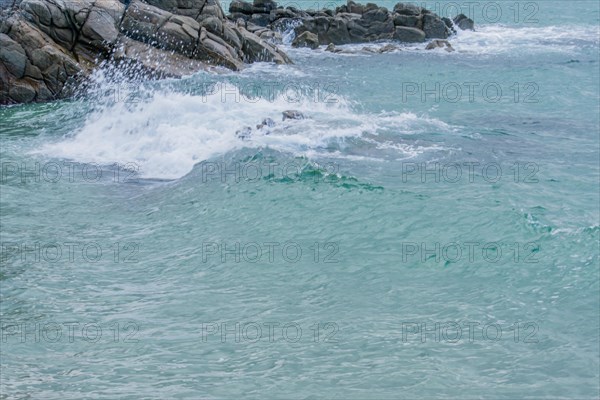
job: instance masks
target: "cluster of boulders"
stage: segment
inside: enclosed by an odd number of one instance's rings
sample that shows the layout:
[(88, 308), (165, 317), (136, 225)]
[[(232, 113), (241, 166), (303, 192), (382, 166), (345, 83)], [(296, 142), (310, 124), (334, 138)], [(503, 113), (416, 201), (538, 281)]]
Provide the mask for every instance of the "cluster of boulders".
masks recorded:
[(74, 87), (103, 61), (132, 64), (147, 75), (156, 77), (181, 76), (214, 66), (222, 66), (235, 70), (242, 68), (243, 64), (258, 61), (285, 63), (291, 62), (287, 55), (275, 46), (246, 29), (245, 24), (238, 24), (226, 18), (217, 0), (133, 0), (125, 4), (117, 0), (11, 0), (10, 5), (3, 1), (0, 13), (0, 104), (46, 101), (65, 97), (71, 94), (67, 88)]
[[(320, 45), (336, 45), (384, 40), (395, 40), (401, 42), (422, 42), (428, 39), (446, 39), (456, 28), (473, 30), (473, 21), (461, 14), (451, 21), (416, 5), (397, 3), (391, 11), (371, 3), (364, 5), (351, 1), (335, 10), (300, 10), (294, 7), (280, 7), (272, 0), (256, 0), (252, 3), (236, 0), (230, 4), (230, 14), (226, 16), (217, 0), (0, 0), (0, 104), (46, 101), (71, 95), (70, 88), (76, 88), (99, 65), (106, 62), (127, 65), (145, 77), (177, 77), (218, 66), (239, 70), (244, 64), (260, 61), (291, 63), (287, 55), (277, 47), (283, 32), (294, 28), (295, 38), (292, 46), (316, 48)], [(434, 47), (444, 47), (450, 51), (451, 46), (437, 41)]]
[(321, 45), (332, 44), (336, 45), (368, 42), (380, 40), (395, 40), (401, 42), (423, 42), (429, 39), (446, 39), (455, 32), (455, 27), (462, 29), (473, 29), (473, 21), (462, 14), (452, 20), (437, 15), (424, 8), (409, 3), (397, 3), (392, 11), (372, 3), (358, 4), (350, 0), (334, 10), (301, 10), (294, 7), (280, 7), (272, 0), (255, 0), (253, 4), (239, 0), (235, 0), (230, 5), (230, 18), (234, 20), (242, 19), (249, 24), (268, 27), (276, 31), (282, 31), (293, 28), (296, 35), (294, 46), (315, 48)]

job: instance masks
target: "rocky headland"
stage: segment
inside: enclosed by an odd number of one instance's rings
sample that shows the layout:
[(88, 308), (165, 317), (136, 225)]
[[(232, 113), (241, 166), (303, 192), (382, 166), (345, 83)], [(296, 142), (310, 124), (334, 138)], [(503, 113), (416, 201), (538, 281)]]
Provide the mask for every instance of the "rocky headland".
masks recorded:
[(217, 0), (2, 0), (0, 14), (0, 104), (41, 102), (70, 97), (100, 65), (111, 64), (140, 72), (146, 78), (180, 77), (202, 70), (223, 68), (240, 71), (246, 64), (257, 62), (291, 63), (290, 58), (279, 47), (284, 32), (294, 30), (293, 46), (314, 48), (328, 44), (328, 51), (337, 51), (335, 45), (380, 41), (415, 42), (431, 41), (427, 48), (444, 47), (448, 50), (452, 48), (446, 40), (458, 29), (473, 29), (473, 21), (461, 14), (450, 21), (416, 5), (399, 3), (391, 10), (369, 3), (365, 5), (350, 2), (333, 10), (302, 10), (292, 7), (281, 7), (271, 0), (256, 0), (252, 3), (237, 1), (232, 2), (227, 16)]

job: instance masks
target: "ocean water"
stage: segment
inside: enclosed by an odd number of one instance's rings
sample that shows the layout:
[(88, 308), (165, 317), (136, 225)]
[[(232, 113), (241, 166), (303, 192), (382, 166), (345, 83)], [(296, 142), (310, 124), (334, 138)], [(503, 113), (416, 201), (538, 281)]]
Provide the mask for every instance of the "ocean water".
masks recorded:
[[(91, 94), (67, 101), (1, 108), (1, 245), (1, 398), (147, 398), (342, 398), (346, 399), (485, 398), (599, 398), (600, 83), (598, 2), (501, 2), (423, 2), (438, 13), (471, 10), (477, 29), (450, 39), (456, 52), (424, 51), (424, 44), (402, 46), (400, 50), (380, 55), (360, 50), (366, 46), (377, 50), (387, 43), (342, 46), (346, 54), (285, 47), (294, 65), (254, 64), (242, 72), (201, 73), (179, 80), (129, 82), (110, 69), (97, 72)], [(306, 119), (281, 121), (283, 110), (301, 111)], [(272, 118), (274, 126), (256, 129), (264, 118)], [(304, 8), (326, 8), (329, 4), (299, 4)]]

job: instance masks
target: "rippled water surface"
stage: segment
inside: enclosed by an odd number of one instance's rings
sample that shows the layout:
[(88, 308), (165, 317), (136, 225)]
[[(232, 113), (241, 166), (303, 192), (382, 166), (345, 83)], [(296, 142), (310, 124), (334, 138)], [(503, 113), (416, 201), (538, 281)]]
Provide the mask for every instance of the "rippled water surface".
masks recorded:
[[(199, 74), (184, 79), (129, 84), (102, 70), (94, 78), (98, 88), (90, 96), (63, 102), (1, 108), (1, 243), (2, 394), (8, 398), (551, 398), (599, 398), (599, 272), (599, 15), (597, 2), (550, 2), (519, 3), (519, 18), (507, 2), (499, 2), (504, 13), (498, 22), (475, 15), (477, 32), (461, 32), (451, 41), (457, 52), (425, 51), (422, 44), (383, 54), (360, 51), (365, 45), (347, 45), (343, 54), (284, 47), (296, 64), (285, 66), (254, 64), (241, 73)], [(300, 110), (307, 118), (282, 121), (282, 111)], [(275, 126), (255, 129), (267, 117)], [(435, 10), (451, 2), (426, 3)], [(375, 51), (386, 43), (368, 44)]]

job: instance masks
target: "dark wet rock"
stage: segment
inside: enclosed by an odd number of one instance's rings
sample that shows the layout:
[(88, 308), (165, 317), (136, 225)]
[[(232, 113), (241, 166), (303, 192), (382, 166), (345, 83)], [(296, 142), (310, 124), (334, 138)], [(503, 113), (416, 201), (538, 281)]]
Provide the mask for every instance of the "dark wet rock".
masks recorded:
[(391, 10), (373, 3), (361, 4), (351, 1), (335, 9), (303, 10), (292, 6), (278, 7), (274, 0), (232, 1), (229, 7), (230, 15), (226, 16), (217, 0), (4, 0), (0, 0), (0, 85), (0, 104), (28, 101), (45, 101), (68, 96), (101, 63), (108, 62), (135, 66), (151, 76), (182, 76), (199, 70), (220, 67), (239, 70), (247, 63), (262, 61), (281, 63), (292, 63), (286, 54), (277, 47), (283, 32), (293, 29), (295, 34), (294, 46), (315, 47), (332, 44), (326, 51), (343, 53), (350, 50), (335, 49), (335, 45), (390, 40), (402, 42), (423, 42), (427, 39), (445, 39), (454, 33), (454, 26), (464, 29), (473, 29), (473, 21), (462, 14), (450, 21), (414, 4), (398, 3)]
[[(201, 15), (206, 7), (214, 6), (215, 2), (214, 0), (146, 0), (144, 1), (150, 5), (168, 12), (174, 14), (185, 16), (196, 19)], [(133, 1), (129, 1), (128, 4), (133, 3)]]
[(270, 28), (275, 31), (281, 33), (286, 32), (298, 26), (302, 25), (302, 20), (299, 16), (298, 18), (281, 18), (274, 21), (270, 24)]
[[(218, 0), (135, 0), (128, 2), (113, 0), (14, 0), (11, 8), (3, 6), (0, 12), (0, 104), (6, 104), (36, 101), (46, 101), (70, 96), (73, 92), (99, 64), (107, 62), (134, 68), (150, 77), (181, 76), (218, 66), (239, 70), (247, 63), (262, 61), (290, 64), (290, 59), (271, 42), (277, 42), (281, 38), (269, 30), (262, 31), (259, 36), (251, 33), (242, 25), (226, 19)], [(237, 1), (239, 11), (253, 10), (257, 7), (271, 11), (277, 7), (271, 0), (258, 0), (250, 8)]]
[(253, 11), (253, 5), (247, 2), (235, 0), (230, 3), (229, 10), (230, 13), (235, 13), (237, 12), (250, 15)]
[(256, 13), (251, 15), (250, 19), (248, 21), (254, 24), (259, 26), (266, 27), (271, 21), (270, 14), (260, 13), (262, 14)]
[(16, 78), (22, 78), (25, 73), (28, 61), (25, 51), (20, 44), (11, 39), (7, 34), (0, 33), (0, 59), (3, 63), (5, 68)]
[(241, 35), (243, 42), (242, 50), (244, 55), (244, 62), (265, 61), (274, 62), (278, 64), (293, 63), (286, 54), (275, 46), (268, 43), (264, 40), (252, 33), (242, 27), (238, 27), (238, 31)]
[(394, 25), (407, 27), (418, 28), (422, 27), (422, 20), (420, 16), (410, 15), (395, 14), (394, 17)]
[(371, 9), (363, 13), (362, 19), (368, 24), (375, 22), (384, 22), (389, 19), (389, 13), (387, 9), (382, 7), (383, 8), (379, 8)]
[(462, 30), (474, 30), (474, 21), (463, 14), (460, 14), (453, 19), (454, 24), (460, 28)]
[(363, 14), (364, 10), (364, 6), (362, 4), (358, 4), (353, 1), (348, 1), (347, 4), (347, 12), (350, 13), (359, 14)]
[(399, 14), (404, 15), (408, 15), (417, 16), (423, 14), (423, 8), (409, 3), (399, 3), (394, 6), (393, 12)]
[[(118, 64), (127, 65), (133, 67), (132, 69), (143, 71), (146, 76), (157, 79), (166, 78), (178, 78), (192, 74), (202, 70), (208, 70), (209, 68), (206, 64), (200, 60), (196, 60), (190, 59), (182, 55), (172, 53), (132, 39), (124, 36), (122, 36), (116, 46), (117, 50), (113, 54), (112, 60)], [(159, 63), (155, 60), (163, 60)]]
[(233, 21), (236, 21), (236, 24), (241, 18), (241, 20), (246, 21), (250, 19), (251, 15), (237, 12), (236, 12), (229, 14), (229, 18)]
[[(380, 7), (373, 3), (360, 4), (350, 0), (345, 4), (333, 10), (328, 9), (303, 11), (294, 7), (276, 8), (268, 13), (269, 22), (265, 21), (268, 14), (264, 13), (264, 19), (257, 17), (256, 4), (253, 4), (252, 18), (259, 24), (279, 32), (283, 32), (293, 28), (297, 38), (305, 32), (310, 32), (316, 35), (320, 45), (362, 43), (380, 40), (395, 40), (407, 42), (421, 42), (429, 38), (445, 39), (454, 33), (452, 23), (449, 19), (445, 20), (423, 8), (409, 3), (397, 3), (391, 11), (384, 7)], [(232, 10), (236, 10), (235, 18), (239, 14), (239, 10), (248, 9), (251, 3), (241, 6), (237, 0), (236, 5)], [(416, 30), (405, 30), (396, 28), (411, 28)]]
[(287, 110), (282, 112), (282, 120), (284, 121), (287, 119), (293, 119), (297, 120), (304, 119), (306, 118), (303, 113), (297, 110)]
[(253, 12), (257, 12), (268, 13), (273, 10), (277, 8), (277, 5), (275, 1), (271, 0), (254, 0), (253, 5)]
[(427, 38), (433, 38), (444, 39), (449, 36), (449, 31), (447, 27), (445, 22), (439, 17), (433, 14), (425, 14), (423, 17), (423, 29), (422, 29), (425, 33)]
[(307, 31), (301, 34), (297, 37), (296, 37), (292, 43), (292, 47), (307, 47), (313, 49), (319, 48), (319, 43), (317, 35), (311, 32)]
[(426, 39), (426, 35), (422, 30), (415, 28), (404, 27), (396, 26), (394, 34), (394, 39), (395, 39), (401, 42), (424, 42)]
[(11, 15), (0, 21), (0, 104), (6, 104), (36, 101), (46, 101), (67, 96), (69, 92), (64, 88), (69, 83), (74, 83), (88, 65), (78, 63), (74, 54), (57, 45), (52, 39), (40, 29), (19, 15)]
[(445, 24), (448, 29), (451, 33), (456, 33), (453, 22), (450, 18), (446, 17), (442, 17), (441, 19)]

